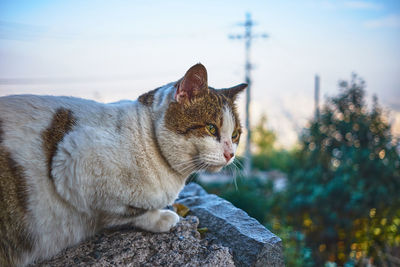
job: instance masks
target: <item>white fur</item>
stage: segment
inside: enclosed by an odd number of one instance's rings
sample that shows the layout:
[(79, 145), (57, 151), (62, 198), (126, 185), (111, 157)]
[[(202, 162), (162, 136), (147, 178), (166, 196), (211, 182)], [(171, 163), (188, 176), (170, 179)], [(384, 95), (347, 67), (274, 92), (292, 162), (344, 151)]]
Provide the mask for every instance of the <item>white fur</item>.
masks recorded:
[[(212, 137), (200, 138), (186, 138), (170, 131), (165, 126), (164, 115), (169, 103), (174, 100), (174, 85), (170, 84), (158, 90), (151, 108), (136, 102), (125, 101), (107, 105), (86, 100), (66, 97), (38, 96), (12, 96), (0, 98), (0, 117), (2, 121), (4, 143), (16, 162), (24, 168), (29, 190), (28, 201), (29, 205), (28, 224), (35, 241), (33, 252), (22, 259), (21, 266), (38, 259), (49, 258), (64, 248), (77, 243), (105, 227), (127, 223), (152, 232), (168, 232), (180, 219), (174, 212), (159, 210), (173, 202), (184, 185), (185, 179), (191, 172), (204, 168), (215, 171), (232, 162), (233, 158), (227, 163), (223, 155), (224, 149), (235, 153), (236, 147), (231, 138), (235, 123), (229, 107), (224, 108), (223, 123), (221, 130), (221, 143)], [(54, 112), (61, 107), (71, 110), (78, 122), (59, 144), (52, 166), (52, 174), (54, 181), (49, 179), (41, 135), (51, 122)], [(129, 211), (129, 207), (151, 210), (142, 215), (130, 218), (125, 216)], [(122, 122), (120, 131), (116, 130), (118, 121)]]

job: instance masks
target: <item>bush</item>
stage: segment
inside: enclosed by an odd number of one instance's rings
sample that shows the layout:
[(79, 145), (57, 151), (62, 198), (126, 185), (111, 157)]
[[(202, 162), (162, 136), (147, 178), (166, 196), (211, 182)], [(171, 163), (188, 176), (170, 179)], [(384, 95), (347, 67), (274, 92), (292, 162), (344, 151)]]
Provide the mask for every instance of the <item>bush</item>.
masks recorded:
[(272, 184), (253, 177), (237, 179), (237, 188), (232, 184), (221, 184), (203, 185), (209, 192), (218, 194), (246, 212), (276, 233), (283, 241), (286, 266), (322, 266), (327, 263), (342, 266), (363, 266), (367, 260), (376, 265), (395, 266), (400, 260), (395, 256), (400, 246), (400, 171), (399, 140), (392, 137), (390, 127), (384, 116), (376, 97), (373, 98), (373, 107), (369, 110), (365, 102), (365, 83), (354, 75), (351, 82), (340, 82), (341, 92), (336, 96), (329, 98), (321, 111), (320, 117), (312, 120), (300, 137), (300, 148), (295, 151), (283, 151), (274, 149), (275, 134), (265, 128), (266, 119), (261, 120), (255, 130), (256, 136), (253, 140), (257, 153), (253, 158), (253, 168), (260, 170), (278, 169), (288, 173), (288, 184), (285, 192), (273, 192)]
[(365, 94), (363, 81), (354, 76), (350, 83), (340, 82), (341, 92), (338, 96), (330, 98), (322, 110), (320, 119), (310, 121), (310, 125), (304, 132), (301, 138), (301, 149), (296, 156), (298, 165), (289, 177), (287, 210), (291, 224), (306, 235), (306, 242), (312, 249), (317, 262), (321, 264), (329, 259), (342, 265), (349, 260), (357, 261), (367, 257), (373, 259), (377, 263), (384, 261), (389, 247), (400, 244), (399, 228), (400, 214), (400, 159), (397, 151), (398, 141), (392, 138), (389, 125), (383, 116), (376, 97), (372, 109), (368, 111), (364, 98)]
[(216, 194), (229, 201), (237, 207), (247, 212), (251, 216), (270, 229), (282, 239), (284, 250), (284, 257), (286, 266), (295, 266), (302, 267), (313, 266), (313, 262), (311, 256), (311, 249), (305, 246), (305, 238), (303, 234), (293, 229), (294, 228), (285, 224), (285, 219), (280, 215), (285, 214), (281, 204), (286, 195), (273, 192), (273, 184), (268, 181), (263, 181), (256, 177), (247, 178), (243, 177), (237, 177), (236, 187), (234, 183), (228, 184), (219, 183), (205, 184), (201, 185), (210, 193)]
[(274, 150), (267, 154), (257, 154), (252, 157), (252, 163), (253, 169), (262, 171), (269, 170), (279, 170), (286, 173), (291, 171), (294, 164), (293, 159), (293, 155), (296, 151), (288, 151), (283, 149), (281, 150)]

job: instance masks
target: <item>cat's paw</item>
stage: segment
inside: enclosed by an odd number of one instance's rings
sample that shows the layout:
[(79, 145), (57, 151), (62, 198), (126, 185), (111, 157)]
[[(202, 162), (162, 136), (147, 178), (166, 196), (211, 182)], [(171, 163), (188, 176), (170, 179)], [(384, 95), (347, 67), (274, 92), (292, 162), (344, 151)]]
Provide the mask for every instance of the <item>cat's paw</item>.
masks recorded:
[(168, 210), (151, 210), (136, 218), (133, 222), (135, 226), (144, 230), (156, 233), (167, 232), (179, 222), (179, 216), (175, 212)]
[(167, 232), (176, 225), (179, 221), (179, 217), (175, 212), (168, 210), (160, 210), (160, 216), (158, 221), (157, 221), (153, 230), (155, 232)]

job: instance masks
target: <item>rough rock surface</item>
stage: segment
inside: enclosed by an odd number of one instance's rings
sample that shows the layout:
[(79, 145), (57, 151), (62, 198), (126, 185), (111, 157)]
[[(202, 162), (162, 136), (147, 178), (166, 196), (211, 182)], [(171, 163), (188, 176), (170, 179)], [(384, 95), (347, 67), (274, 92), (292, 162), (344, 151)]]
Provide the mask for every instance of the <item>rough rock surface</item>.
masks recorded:
[[(32, 266), (181, 266), (284, 266), (281, 240), (254, 219), (250, 217), (243, 211), (235, 207), (227, 201), (206, 192), (202, 187), (196, 184), (188, 184), (180, 194), (177, 202), (190, 207), (189, 215), (196, 215), (183, 218), (170, 233), (156, 234), (141, 231), (127, 227), (105, 230), (89, 240), (78, 245), (65, 250), (51, 259)], [(205, 238), (201, 238), (197, 227), (207, 227), (207, 231), (203, 234)]]
[(200, 220), (200, 227), (207, 227), (208, 231), (205, 238), (215, 244), (221, 244), (231, 249), (236, 266), (284, 266), (281, 239), (272, 233), (245, 212), (235, 207), (229, 202), (214, 195), (208, 194), (198, 184), (189, 184), (184, 189), (176, 201), (189, 207), (192, 215), (197, 216)]
[(200, 235), (197, 229), (199, 222), (198, 218), (193, 216), (189, 216), (181, 220), (178, 224), (170, 233), (156, 234), (135, 230), (131, 228), (108, 229), (97, 235), (93, 238), (76, 246), (67, 249), (53, 258), (33, 266), (208, 266), (212, 267), (217, 266), (235, 266), (232, 257), (227, 248), (220, 245), (213, 244), (209, 244), (206, 239), (200, 239)]

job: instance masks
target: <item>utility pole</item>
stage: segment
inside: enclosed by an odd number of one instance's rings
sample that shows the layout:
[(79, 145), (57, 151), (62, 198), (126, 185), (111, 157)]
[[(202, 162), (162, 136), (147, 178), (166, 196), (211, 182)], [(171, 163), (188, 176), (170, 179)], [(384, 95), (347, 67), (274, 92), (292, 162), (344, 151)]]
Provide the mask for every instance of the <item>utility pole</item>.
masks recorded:
[(315, 84), (314, 93), (315, 111), (315, 119), (318, 123), (320, 115), (319, 106), (319, 102), (320, 84), (320, 78), (318, 74), (316, 74), (315, 77)]
[(266, 38), (269, 36), (266, 34), (252, 34), (252, 28), (255, 24), (251, 17), (250, 13), (246, 13), (246, 20), (244, 23), (240, 23), (240, 26), (245, 26), (245, 33), (237, 35), (229, 35), (229, 39), (236, 39), (245, 40), (245, 80), (248, 85), (246, 92), (246, 115), (245, 113), (246, 118), (245, 125), (247, 132), (246, 145), (245, 150), (245, 154), (244, 171), (246, 176), (251, 176), (251, 139), (250, 116), (251, 89), (251, 73), (252, 65), (250, 62), (250, 51), (252, 40), (258, 38)]

